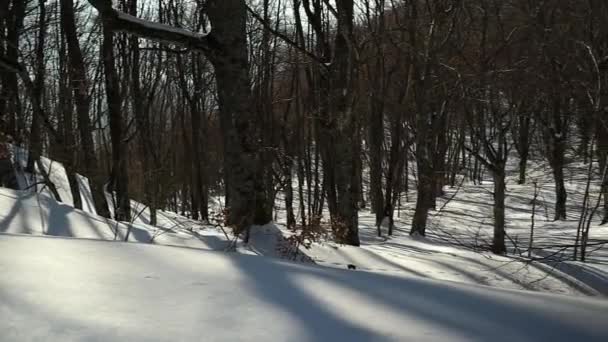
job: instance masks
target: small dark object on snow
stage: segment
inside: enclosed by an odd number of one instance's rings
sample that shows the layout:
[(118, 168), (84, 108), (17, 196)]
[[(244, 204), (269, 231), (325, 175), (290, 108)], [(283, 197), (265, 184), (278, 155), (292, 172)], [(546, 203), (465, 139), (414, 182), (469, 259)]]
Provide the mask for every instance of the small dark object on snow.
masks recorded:
[(348, 264), (347, 267), (349, 270), (356, 270), (356, 265), (352, 264)]

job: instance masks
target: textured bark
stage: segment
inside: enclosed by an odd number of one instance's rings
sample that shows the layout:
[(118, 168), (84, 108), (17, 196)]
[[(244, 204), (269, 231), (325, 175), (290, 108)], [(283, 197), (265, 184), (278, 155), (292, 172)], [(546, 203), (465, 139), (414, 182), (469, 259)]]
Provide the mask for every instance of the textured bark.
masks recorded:
[(517, 131), (515, 145), (520, 158), (519, 161), (519, 175), (518, 184), (525, 184), (526, 180), (526, 175), (527, 163), (529, 154), (530, 142), (530, 131), (531, 115), (521, 115), (516, 119), (518, 120)]
[[(319, 153), (323, 163), (323, 188), (331, 218), (332, 229), (338, 242), (356, 246), (360, 244), (358, 234), (358, 212), (360, 193), (359, 175), (361, 166), (360, 157), (360, 119), (352, 112), (353, 96), (353, 82), (355, 74), (354, 53), (352, 44), (353, 32), (353, 0), (341, 0), (336, 2), (335, 14), (338, 18), (332, 60), (330, 44), (323, 20), (323, 6), (321, 1), (303, 0), (302, 4), (310, 24), (316, 35), (316, 49), (321, 61), (332, 62), (323, 69), (317, 65), (314, 70), (314, 78), (316, 82), (311, 84), (312, 88), (318, 89), (317, 95), (319, 111), (315, 125), (316, 139), (317, 145), (314, 153)], [(320, 197), (320, 201), (314, 205), (316, 211), (315, 215), (320, 215), (323, 207), (323, 194), (316, 196), (319, 182), (315, 182), (315, 199)]]
[(292, 175), (292, 166), (290, 160), (285, 163), (288, 164), (284, 167), (285, 187), (285, 203), (287, 215), (287, 228), (294, 228), (296, 223), (293, 207), (293, 198)]
[[(224, 177), (226, 185), (226, 201), (229, 208), (228, 223), (234, 227), (237, 234), (250, 227), (253, 222), (256, 209), (260, 204), (259, 195), (264, 189), (258, 177), (261, 173), (258, 158), (257, 140), (251, 113), (249, 109), (251, 98), (246, 33), (247, 5), (243, 0), (211, 0), (206, 3), (207, 14), (214, 30), (208, 35), (202, 35), (158, 24), (153, 26), (129, 19), (112, 8), (111, 0), (88, 0), (102, 14), (107, 32), (114, 30), (127, 32), (148, 39), (173, 43), (204, 52), (215, 68), (220, 114), (220, 123), (224, 138)], [(119, 169), (124, 168), (124, 162)]]
[[(555, 182), (556, 202), (555, 207), (555, 220), (566, 220), (566, 208), (567, 194), (566, 189), (564, 183), (564, 179), (563, 166), (556, 165), (553, 169), (553, 173)], [(561, 165), (563, 165), (563, 158), (561, 161)]]
[(494, 231), (492, 248), (492, 252), (496, 254), (503, 254), (506, 252), (505, 239), (505, 192), (506, 190), (504, 170), (497, 170), (493, 172), (494, 186), (494, 195), (493, 193), (494, 201), (493, 211), (494, 217)]
[[(596, 127), (597, 145), (596, 152), (601, 172), (604, 172), (607, 166), (608, 162), (608, 111), (603, 111), (599, 113), (600, 120)], [(602, 222), (603, 224), (608, 223), (608, 176), (606, 180), (604, 178), (601, 189), (603, 196), (603, 206), (604, 212)]]
[[(15, 72), (5, 71), (1, 73), (2, 81), (2, 91), (0, 97), (6, 100), (4, 108), (0, 108), (0, 119), (4, 120), (7, 124), (7, 132), (13, 136), (17, 144), (22, 143), (21, 131), (18, 122), (23, 120), (17, 75)], [(26, 2), (21, 0), (14, 0), (12, 2), (4, 0), (3, 3), (8, 14), (6, 18), (6, 42), (4, 56), (7, 62), (13, 65), (18, 65), (18, 48), (24, 20), (26, 7)], [(11, 3), (10, 10), (7, 6)]]
[(41, 156), (42, 152), (41, 121), (44, 112), (42, 114), (44, 99), (45, 76), (46, 72), (44, 56), (46, 37), (46, 7), (43, 0), (39, 0), (39, 14), (38, 25), (39, 27), (37, 35), (35, 54), (36, 55), (35, 76), (33, 83), (32, 95), (40, 105), (35, 107), (32, 113), (32, 120), (30, 129), (29, 140), (30, 145), (26, 170), (31, 173), (34, 173), (35, 166), (35, 161)]
[(565, 188), (563, 171), (566, 145), (566, 134), (565, 127), (561, 115), (560, 105), (557, 100), (551, 115), (544, 129), (544, 136), (547, 158), (554, 174), (556, 202), (555, 200), (555, 220), (566, 220), (566, 209), (567, 193)]
[(198, 101), (194, 99), (191, 103), (191, 124), (192, 146), (192, 165), (193, 193), (193, 198), (192, 209), (193, 219), (207, 220), (207, 216), (206, 214), (207, 210), (202, 208), (204, 189), (201, 160), (202, 149), (201, 132), (201, 116), (203, 115), (200, 110)]
[(78, 129), (80, 138), (80, 142), (79, 146), (83, 154), (83, 159), (84, 163), (82, 173), (89, 178), (92, 195), (97, 214), (105, 217), (109, 217), (108, 205), (104, 194), (103, 185), (103, 175), (100, 171), (95, 153), (90, 116), (90, 99), (88, 94), (89, 88), (86, 67), (78, 39), (76, 28), (76, 23), (73, 0), (61, 0), (61, 25), (66, 39), (69, 62), (69, 66), (68, 70), (76, 106)]
[(65, 44), (61, 44), (59, 55), (59, 70), (60, 74), (59, 85), (59, 102), (58, 125), (59, 130), (58, 134), (64, 139), (62, 144), (56, 143), (51, 145), (48, 154), (53, 159), (54, 152), (58, 157), (57, 159), (63, 162), (70, 187), (74, 207), (78, 209), (82, 209), (82, 201), (79, 184), (74, 166), (76, 154), (74, 150), (76, 145), (75, 137), (73, 129), (73, 104), (69, 82), (66, 71), (67, 60), (65, 48)]
[(384, 216), (384, 202), (382, 190), (382, 147), (384, 134), (383, 129), (383, 118), (382, 99), (377, 99), (376, 95), (372, 95), (372, 106), (369, 114), (368, 133), (369, 156), (370, 162), (370, 174), (371, 210), (375, 213), (378, 236), (382, 236), (380, 226)]
[(121, 113), (121, 104), (118, 77), (115, 64), (113, 33), (109, 23), (104, 20), (103, 27), (103, 36), (102, 49), (107, 101), (112, 149), (112, 172), (111, 185), (110, 189), (116, 192), (115, 219), (121, 221), (129, 221), (131, 217), (130, 206), (130, 200), (128, 188), (128, 179), (126, 153), (126, 146), (124, 142), (124, 125)]
[(249, 107), (251, 99), (251, 92), (247, 52), (246, 29), (246, 5), (244, 1), (238, 0), (212, 0), (207, 3), (208, 15), (213, 27), (212, 33), (208, 37), (208, 41), (214, 52), (208, 55), (215, 69), (220, 113), (220, 123), (224, 138), (225, 175), (229, 181), (227, 185), (227, 195), (230, 200), (228, 223), (234, 227), (237, 233), (242, 232), (250, 227), (254, 220), (256, 208), (263, 203), (258, 203), (262, 185), (258, 176), (260, 172), (260, 166), (258, 160), (258, 149), (252, 114)]
[(431, 197), (434, 190), (433, 188), (432, 175), (432, 169), (429, 164), (428, 161), (418, 156), (422, 154), (418, 147), (416, 154), (418, 176), (418, 180), (416, 188), (417, 192), (416, 203), (410, 234), (413, 235), (417, 234), (425, 236), (426, 232), (426, 225), (428, 216), (429, 206), (431, 202)]
[(332, 127), (332, 156), (325, 155), (335, 160), (333, 180), (335, 186), (336, 202), (334, 221), (339, 231), (338, 240), (346, 244), (359, 246), (358, 225), (359, 179), (360, 157), (359, 121), (356, 114), (352, 110), (353, 83), (355, 75), (354, 54), (352, 45), (353, 23), (353, 0), (341, 0), (336, 3), (338, 18), (338, 25), (334, 51), (334, 59), (335, 69), (332, 70), (330, 112), (331, 119), (329, 127)]

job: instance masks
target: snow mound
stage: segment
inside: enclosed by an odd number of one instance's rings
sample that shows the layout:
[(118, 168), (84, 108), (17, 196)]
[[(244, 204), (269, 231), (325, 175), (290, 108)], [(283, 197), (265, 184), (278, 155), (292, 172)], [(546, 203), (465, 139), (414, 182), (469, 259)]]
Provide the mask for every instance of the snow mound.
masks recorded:
[(125, 240), (126, 236), (129, 231), (129, 241), (133, 242), (152, 243), (217, 250), (221, 250), (227, 247), (228, 243), (222, 233), (210, 227), (203, 229), (195, 222), (179, 216), (165, 212), (159, 212), (159, 227), (154, 227), (144, 223), (146, 216), (142, 216), (132, 223), (121, 223), (74, 208), (69, 205), (59, 202), (45, 194), (0, 188), (0, 233), (46, 235), (87, 239), (112, 240)]

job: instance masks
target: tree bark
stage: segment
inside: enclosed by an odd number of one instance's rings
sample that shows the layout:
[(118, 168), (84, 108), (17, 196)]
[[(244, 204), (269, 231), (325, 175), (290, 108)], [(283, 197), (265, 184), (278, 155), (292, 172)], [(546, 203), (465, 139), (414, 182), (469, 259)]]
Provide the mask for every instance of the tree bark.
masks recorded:
[[(603, 111), (598, 114), (600, 118), (599, 122), (596, 127), (596, 131), (597, 143), (596, 153), (599, 163), (600, 168), (600, 172), (602, 172), (606, 169), (608, 162), (608, 111)], [(608, 179), (604, 179), (603, 183), (601, 185), (601, 192), (602, 192), (604, 201), (603, 202), (604, 212), (602, 222), (602, 224), (608, 223)]]
[(264, 204), (258, 203), (259, 199), (258, 193), (263, 191), (261, 182), (258, 177), (260, 170), (257, 141), (253, 116), (250, 109), (251, 93), (246, 35), (246, 3), (241, 0), (210, 0), (207, 5), (208, 15), (213, 27), (209, 42), (213, 50), (209, 57), (215, 69), (220, 113), (220, 123), (224, 138), (225, 175), (228, 179), (227, 188), (227, 195), (230, 200), (228, 223), (233, 226), (237, 235), (252, 226), (257, 206)]
[(46, 70), (44, 57), (46, 34), (46, 8), (44, 0), (39, 0), (39, 17), (38, 24), (39, 28), (36, 43), (36, 53), (35, 78), (33, 82), (33, 96), (40, 105), (35, 107), (32, 113), (32, 118), (29, 139), (30, 145), (26, 170), (31, 173), (35, 173), (35, 161), (41, 156), (42, 152), (41, 122), (44, 99), (45, 78)]
[(113, 33), (110, 24), (104, 19), (103, 26), (103, 36), (102, 49), (106, 91), (112, 149), (112, 176), (110, 189), (116, 192), (116, 204), (114, 218), (119, 221), (130, 221), (131, 216), (130, 207), (130, 200), (128, 188), (128, 179), (126, 153), (126, 146), (124, 142), (124, 125), (121, 113), (121, 103), (118, 78), (115, 63)]
[[(21, 131), (18, 122), (23, 120), (23, 116), (19, 91), (18, 78), (16, 73), (5, 70), (2, 74), (2, 91), (0, 97), (6, 99), (5, 108), (0, 108), (0, 119), (3, 119), (7, 124), (8, 133), (13, 136), (17, 144), (22, 143)], [(6, 38), (5, 57), (8, 63), (18, 65), (18, 49), (25, 16), (26, 6), (26, 2), (21, 0), (13, 0), (10, 9), (7, 8), (8, 14), (6, 18)], [(5, 1), (5, 4), (8, 8), (10, 1)]]
[(109, 217), (109, 211), (103, 187), (104, 180), (103, 173), (100, 172), (95, 150), (92, 133), (92, 127), (90, 117), (90, 108), (89, 87), (86, 67), (78, 39), (76, 28), (76, 23), (73, 0), (61, 0), (61, 25), (66, 39), (69, 61), (69, 72), (71, 84), (73, 91), (77, 114), (78, 128), (80, 139), (80, 147), (83, 153), (83, 159), (84, 163), (83, 174), (89, 178), (92, 195), (97, 214), (105, 217)]
[(503, 254), (506, 252), (505, 239), (505, 195), (506, 187), (504, 170), (493, 170), (494, 188), (494, 205), (493, 209), (494, 217), (494, 232), (492, 248), (492, 252), (496, 254)]

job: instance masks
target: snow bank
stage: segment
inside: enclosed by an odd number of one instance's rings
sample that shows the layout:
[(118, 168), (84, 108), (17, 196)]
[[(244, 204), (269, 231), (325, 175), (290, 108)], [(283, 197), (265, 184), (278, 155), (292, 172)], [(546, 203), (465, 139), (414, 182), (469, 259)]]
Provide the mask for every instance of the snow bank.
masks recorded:
[(185, 218), (163, 212), (159, 216), (160, 227), (150, 226), (140, 222), (135, 222), (131, 224), (121, 223), (80, 210), (78, 210), (67, 204), (58, 202), (48, 195), (0, 188), (0, 233), (46, 235), (88, 239), (113, 240), (124, 240), (129, 229), (129, 241), (145, 243), (152, 243), (217, 250), (223, 250), (228, 243), (222, 233), (210, 227), (206, 229), (198, 229), (195, 223)]

